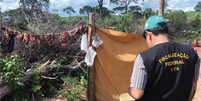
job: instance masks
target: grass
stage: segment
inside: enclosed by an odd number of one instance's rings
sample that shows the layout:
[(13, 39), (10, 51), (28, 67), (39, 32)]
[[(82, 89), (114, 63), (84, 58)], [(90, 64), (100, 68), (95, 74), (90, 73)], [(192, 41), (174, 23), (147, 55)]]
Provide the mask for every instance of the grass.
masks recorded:
[(77, 101), (84, 100), (86, 97), (86, 86), (87, 80), (84, 80), (84, 78), (82, 75), (80, 82), (79, 81), (78, 77), (73, 77), (75, 78), (71, 77), (64, 77), (63, 79), (66, 84), (65, 88), (61, 90), (58, 90), (58, 92), (62, 97), (67, 99), (69, 101)]

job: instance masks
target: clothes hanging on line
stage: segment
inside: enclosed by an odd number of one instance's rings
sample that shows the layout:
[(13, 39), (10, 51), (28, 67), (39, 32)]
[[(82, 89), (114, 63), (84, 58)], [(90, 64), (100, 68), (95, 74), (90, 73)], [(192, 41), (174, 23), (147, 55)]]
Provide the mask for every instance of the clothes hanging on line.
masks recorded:
[(23, 39), (24, 33), (20, 32), (18, 32), (14, 35), (16, 35), (16, 38), (21, 39)]
[[(38, 44), (40, 45), (44, 39), (45, 38), (48, 44), (51, 45), (55, 38), (55, 35), (53, 33), (45, 34), (46, 35), (42, 34), (31, 34), (20, 32), (18, 32), (9, 28), (7, 28), (1, 25), (1, 29), (4, 33), (4, 34), (8, 39), (9, 37), (9, 33), (14, 33), (16, 38), (21, 39), (23, 39), (23, 41), (27, 46), (29, 42), (30, 39), (32, 43), (33, 42), (36, 42), (38, 39)], [(58, 36), (58, 38), (62, 48), (66, 46), (67, 46), (68, 42), (68, 33), (70, 37), (74, 39), (75, 39), (75, 35), (81, 35), (88, 32), (88, 27), (86, 25), (82, 25), (84, 26), (81, 26), (72, 30), (59, 33)]]
[(23, 40), (23, 41), (27, 46), (29, 42), (29, 35), (31, 34), (24, 33)]
[(75, 39), (74, 35), (79, 31), (77, 29), (73, 29), (73, 30), (68, 31), (69, 35), (71, 38)]
[(39, 45), (43, 43), (42, 42), (44, 39), (44, 34), (40, 34), (36, 35), (38, 42)]
[(14, 42), (15, 34), (14, 33), (10, 33), (8, 34), (10, 38), (8, 44), (8, 53), (12, 53), (12, 52), (14, 48)]
[(88, 28), (85, 24), (84, 26), (82, 26), (78, 28), (76, 28), (72, 30), (68, 31), (70, 38), (71, 36), (74, 40), (75, 38), (76, 33), (77, 35), (81, 35), (88, 32)]
[(48, 44), (51, 45), (55, 38), (54, 34), (53, 33), (49, 33), (45, 35), (45, 38)]
[(62, 32), (64, 33), (59, 33), (58, 35), (58, 39), (62, 48), (66, 46), (67, 46), (68, 42), (67, 37), (68, 37), (67, 33), (68, 34), (67, 32)]
[(8, 38), (9, 38), (8, 31), (9, 29), (1, 25), (1, 30), (2, 30), (4, 35)]
[(1, 30), (3, 31), (7, 30), (5, 29), (7, 28), (1, 25)]
[(30, 38), (31, 42), (36, 42), (36, 34), (30, 34)]
[(6, 30), (3, 32), (7, 39), (8, 37), (9, 39), (9, 29), (7, 27)]

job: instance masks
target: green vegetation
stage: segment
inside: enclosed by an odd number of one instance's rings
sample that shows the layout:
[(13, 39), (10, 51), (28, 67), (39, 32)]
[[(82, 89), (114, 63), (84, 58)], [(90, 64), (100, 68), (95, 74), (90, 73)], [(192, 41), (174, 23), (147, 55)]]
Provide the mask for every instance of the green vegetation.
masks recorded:
[[(17, 81), (20, 77), (25, 77), (24, 73), (29, 69), (30, 69), (34, 70), (30, 67), (23, 66), (24, 59), (22, 59), (15, 51), (11, 54), (6, 56), (1, 55), (0, 63), (1, 65), (0, 70), (3, 75), (0, 79), (5, 79), (9, 84), (13, 91), (6, 96), (1, 100), (4, 101), (30, 101), (31, 96), (32, 97), (34, 93), (42, 96), (43, 97), (51, 97), (55, 95), (57, 93), (61, 94), (62, 97), (68, 99), (68, 101), (81, 100), (86, 98), (86, 93), (87, 79), (87, 75), (81, 69), (72, 72), (72, 77), (68, 77), (66, 76), (67, 74), (66, 70), (62, 69), (59, 69), (59, 67), (64, 61), (65, 57), (61, 58), (60, 60), (56, 62), (57, 68), (50, 70), (49, 73), (51, 77), (58, 77), (47, 81), (43, 87), (42, 89), (40, 85), (39, 84), (40, 72), (40, 68), (36, 69), (36, 71), (32, 77), (25, 83), (21, 83)], [(48, 53), (42, 51), (40, 56)], [(60, 89), (65, 86), (69, 87), (66, 89)], [(85, 64), (84, 69), (87, 72), (87, 68)], [(50, 56), (54, 57), (54, 54), (50, 54)]]
[(191, 30), (201, 30), (201, 12), (197, 12), (190, 20), (190, 26), (192, 27)]
[(196, 11), (201, 11), (201, 2), (200, 0), (194, 8)]
[(37, 91), (40, 90), (41, 86), (37, 83), (39, 83), (38, 79), (39, 80), (40, 69), (37, 69), (33, 76), (29, 80), (26, 84), (20, 83), (22, 82), (16, 81), (21, 77), (27, 76), (24, 74), (26, 70), (31, 69), (22, 65), (23, 60), (17, 53), (13, 52), (13, 53), (7, 56), (2, 56), (1, 54), (0, 65), (0, 70), (3, 75), (1, 78), (2, 79), (9, 83), (10, 88), (14, 90), (9, 94), (7, 95), (6, 99), (9, 101), (25, 101), (30, 99), (32, 93)]
[(195, 11), (188, 11), (190, 12), (185, 12), (186, 15), (188, 19), (192, 19), (193, 15), (194, 17), (197, 12)]
[(23, 86), (23, 84), (19, 82), (16, 82), (16, 79), (17, 81), (20, 77), (24, 77), (25, 75), (24, 76), (25, 71), (27, 68), (22, 66), (22, 61), (18, 55), (13, 53), (14, 54), (12, 54), (8, 56), (4, 56), (6, 57), (1, 56), (0, 61), (0, 69), (1, 73), (3, 73), (2, 79), (3, 79), (7, 82), (9, 83), (10, 87), (10, 88), (15, 89), (21, 87), (19, 86)]
[(72, 90), (74, 91), (70, 91), (64, 90), (66, 91), (60, 91), (61, 94), (63, 98), (67, 98), (68, 101), (82, 100), (86, 98), (83, 96), (86, 92), (86, 88), (85, 90), (83, 86), (77, 86)]
[(70, 101), (81, 100), (85, 99), (86, 90), (85, 88), (87, 85), (87, 80), (83, 78), (85, 77), (83, 76), (81, 76), (80, 82), (80, 86), (79, 83), (78, 79), (77, 77), (73, 78), (70, 77), (64, 78), (65, 81), (70, 88), (74, 88), (71, 90), (62, 90), (58, 92), (61, 93), (62, 97), (69, 99), (67, 100)]
[(64, 8), (63, 11), (64, 12), (68, 14), (69, 14), (69, 20), (71, 16), (71, 13), (75, 13), (74, 9), (71, 7), (66, 7), (68, 8)]

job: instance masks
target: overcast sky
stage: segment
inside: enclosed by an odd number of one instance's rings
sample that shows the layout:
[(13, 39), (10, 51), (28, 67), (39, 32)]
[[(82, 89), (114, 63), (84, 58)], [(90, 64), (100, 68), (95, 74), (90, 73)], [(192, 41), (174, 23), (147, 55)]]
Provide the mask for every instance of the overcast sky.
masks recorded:
[[(98, 5), (98, 4), (97, 0), (50, 0), (50, 7), (49, 9), (50, 13), (53, 9), (57, 9), (58, 10), (58, 14), (63, 17), (68, 16), (67, 14), (63, 12), (63, 8), (66, 8), (68, 6), (72, 6), (76, 13), (73, 13), (72, 16), (76, 16), (81, 14), (79, 14), (79, 9), (83, 7), (84, 6), (88, 5), (94, 7)], [(199, 0), (168, 0), (169, 9), (175, 10), (176, 9), (180, 9), (186, 12), (190, 11), (194, 11), (194, 8), (196, 4), (197, 4)], [(161, 0), (144, 0), (144, 3), (142, 0), (138, 2), (138, 4), (133, 3), (128, 6), (138, 5), (144, 10), (146, 8), (152, 8), (154, 10), (158, 10), (159, 6), (159, 1)], [(15, 9), (19, 7), (17, 0), (2, 0), (4, 1), (2, 2), (0, 2), (1, 11), (3, 12), (8, 10)], [(109, 8), (107, 9), (111, 10), (115, 7), (117, 7), (116, 5), (112, 4), (110, 4), (110, 0), (103, 0), (103, 6)], [(141, 4), (145, 3), (144, 4), (144, 5)], [(56, 6), (53, 5), (55, 4)]]

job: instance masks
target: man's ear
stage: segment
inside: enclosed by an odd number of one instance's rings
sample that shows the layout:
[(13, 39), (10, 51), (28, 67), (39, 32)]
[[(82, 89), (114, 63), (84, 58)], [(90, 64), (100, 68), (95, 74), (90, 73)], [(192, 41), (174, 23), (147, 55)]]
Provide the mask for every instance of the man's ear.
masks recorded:
[(150, 41), (152, 38), (152, 32), (146, 31), (147, 35), (147, 37)]
[(153, 36), (152, 32), (149, 32), (148, 36), (149, 34), (149, 40), (152, 40), (152, 34)]

